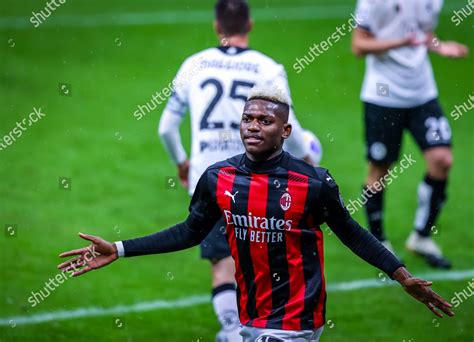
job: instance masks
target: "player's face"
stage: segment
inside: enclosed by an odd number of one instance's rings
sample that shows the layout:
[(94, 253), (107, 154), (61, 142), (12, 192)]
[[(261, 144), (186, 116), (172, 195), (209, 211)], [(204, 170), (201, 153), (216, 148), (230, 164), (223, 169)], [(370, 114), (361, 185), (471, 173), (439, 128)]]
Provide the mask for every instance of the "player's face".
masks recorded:
[(246, 151), (252, 156), (259, 160), (263, 160), (269, 158), (276, 152), (281, 150), (284, 139), (288, 138), (291, 132), (291, 125), (286, 123), (287, 111), (284, 106), (260, 99), (256, 99), (247, 102), (245, 106), (240, 125), (240, 134)]

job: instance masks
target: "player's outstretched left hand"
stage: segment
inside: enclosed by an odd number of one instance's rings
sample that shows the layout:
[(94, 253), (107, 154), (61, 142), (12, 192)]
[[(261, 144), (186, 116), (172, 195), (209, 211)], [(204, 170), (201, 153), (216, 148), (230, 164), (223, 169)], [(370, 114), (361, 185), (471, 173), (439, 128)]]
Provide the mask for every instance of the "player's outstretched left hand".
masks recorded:
[(433, 313), (439, 317), (443, 317), (440, 310), (449, 316), (454, 316), (454, 314), (451, 310), (452, 305), (439, 295), (430, 288), (433, 282), (428, 281), (418, 278), (408, 278), (401, 282), (402, 285), (405, 291), (409, 293), (413, 297), (419, 301), (425, 304)]
[(58, 268), (65, 272), (73, 271), (73, 277), (81, 275), (95, 269), (103, 267), (115, 261), (118, 257), (117, 250), (115, 244), (109, 242), (99, 237), (81, 233), (78, 233), (80, 237), (91, 242), (90, 246), (65, 252), (61, 253), (59, 257), (75, 256), (75, 257), (58, 265)]
[(452, 305), (443, 298), (433, 291), (430, 287), (433, 283), (431, 281), (427, 281), (419, 278), (412, 277), (406, 268), (402, 266), (397, 269), (392, 275), (392, 278), (400, 283), (406, 292), (416, 299), (426, 305), (433, 313), (439, 317), (443, 317), (440, 310), (449, 316), (454, 316), (454, 313), (451, 311)]

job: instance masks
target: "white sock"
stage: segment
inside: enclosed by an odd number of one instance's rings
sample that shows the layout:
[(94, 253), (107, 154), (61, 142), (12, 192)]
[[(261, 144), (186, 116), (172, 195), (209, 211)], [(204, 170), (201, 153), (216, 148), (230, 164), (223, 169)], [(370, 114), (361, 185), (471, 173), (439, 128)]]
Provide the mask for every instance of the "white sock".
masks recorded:
[(223, 284), (213, 289), (212, 303), (217, 317), (220, 324), (221, 324), (222, 330), (228, 332), (233, 331), (239, 328), (240, 324), (238, 313), (236, 293), (235, 286), (234, 284)]

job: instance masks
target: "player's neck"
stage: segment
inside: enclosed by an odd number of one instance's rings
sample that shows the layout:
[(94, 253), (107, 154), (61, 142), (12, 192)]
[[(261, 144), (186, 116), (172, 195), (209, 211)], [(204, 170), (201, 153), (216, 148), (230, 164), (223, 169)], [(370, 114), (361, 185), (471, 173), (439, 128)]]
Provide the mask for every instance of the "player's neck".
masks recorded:
[(245, 153), (246, 153), (247, 158), (253, 162), (258, 162), (256, 163), (263, 162), (264, 162), (275, 158), (280, 155), (283, 151), (282, 148), (280, 148), (274, 151), (270, 154), (254, 155), (246, 151)]
[(221, 36), (219, 37), (221, 46), (231, 46), (241, 48), (248, 48), (249, 43), (249, 39), (248, 35), (233, 35), (235, 36), (230, 36), (224, 37), (226, 36)]

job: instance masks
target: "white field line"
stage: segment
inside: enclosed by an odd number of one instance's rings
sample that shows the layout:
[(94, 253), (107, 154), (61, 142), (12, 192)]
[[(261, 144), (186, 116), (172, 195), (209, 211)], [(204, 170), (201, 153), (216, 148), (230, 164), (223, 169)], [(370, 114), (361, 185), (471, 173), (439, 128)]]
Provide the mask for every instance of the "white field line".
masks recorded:
[[(87, 14), (78, 14), (64, 15), (53, 13), (38, 27), (92, 27), (115, 26), (134, 26), (149, 25), (172, 24), (186, 24), (209, 23), (213, 21), (213, 9), (207, 10), (181, 10), (152, 12)], [(282, 21), (315, 20), (346, 18), (354, 11), (354, 6), (350, 5), (340, 5), (334, 4), (330, 5), (314, 5), (291, 7), (252, 8), (252, 17), (258, 22), (263, 21)], [(0, 29), (34, 29), (33, 24), (29, 21), (33, 11), (39, 14), (39, 10), (32, 8), (24, 11), (27, 16), (19, 17), (0, 17)], [(458, 2), (454, 3), (450, 2), (443, 7), (443, 14), (450, 14), (454, 10), (463, 7), (464, 2)]]
[[(108, 308), (94, 307), (88, 307), (71, 310), (66, 310), (47, 312), (26, 316), (15, 316), (0, 318), (0, 326), (11, 326), (37, 324), (51, 321), (66, 320), (85, 317), (86, 318), (98, 316), (114, 316), (136, 312), (143, 312), (162, 309), (172, 309), (190, 307), (210, 303), (210, 295), (196, 295), (175, 300), (158, 300), (138, 303), (130, 305), (120, 305)], [(361, 289), (377, 288), (396, 285), (397, 283), (389, 280), (385, 281), (370, 279), (364, 279), (347, 282), (328, 284), (327, 289), (328, 292), (343, 292)], [(419, 276), (424, 279), (437, 281), (456, 280), (462, 280), (474, 277), (474, 269), (468, 270), (420, 274)]]

